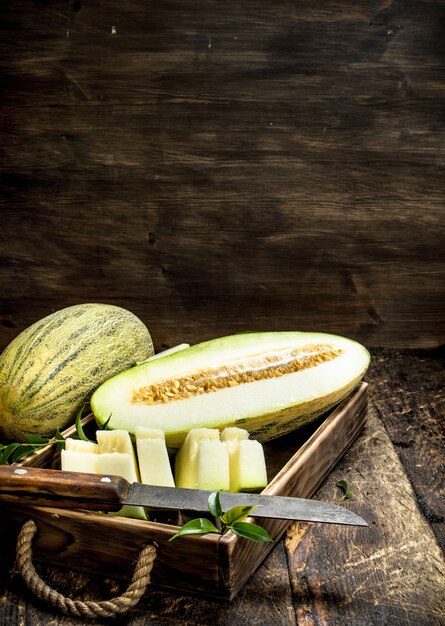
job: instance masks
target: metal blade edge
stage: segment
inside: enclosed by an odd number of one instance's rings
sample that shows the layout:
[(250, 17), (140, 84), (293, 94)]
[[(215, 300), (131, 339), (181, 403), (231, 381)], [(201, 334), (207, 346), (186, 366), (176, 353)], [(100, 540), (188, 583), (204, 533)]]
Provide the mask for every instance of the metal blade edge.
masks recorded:
[[(221, 504), (224, 511), (236, 506), (253, 506), (257, 507), (252, 513), (253, 517), (338, 524), (361, 526), (368, 526), (367, 522), (352, 511), (338, 505), (315, 500), (297, 498), (288, 496), (279, 496), (244, 493), (220, 492), (220, 498)], [(208, 512), (208, 499), (211, 493), (210, 491), (169, 487), (151, 486), (133, 482), (121, 504), (127, 504), (147, 507), (152, 509), (183, 510), (202, 512)]]

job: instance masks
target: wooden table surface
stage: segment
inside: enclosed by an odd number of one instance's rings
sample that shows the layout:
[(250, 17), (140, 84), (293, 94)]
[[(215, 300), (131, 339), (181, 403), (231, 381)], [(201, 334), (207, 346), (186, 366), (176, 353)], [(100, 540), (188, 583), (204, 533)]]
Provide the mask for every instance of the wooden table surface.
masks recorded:
[[(293, 523), (282, 540), (232, 603), (212, 601), (149, 588), (137, 606), (129, 613), (114, 621), (130, 626), (180, 624), (211, 626), (243, 623), (247, 625), (350, 626), (440, 626), (445, 620), (445, 564), (444, 438), (443, 434), (445, 350), (411, 350), (377, 349), (372, 351), (373, 360), (368, 376), (370, 400), (368, 425), (314, 497), (333, 502), (341, 495), (333, 482), (346, 478), (354, 495), (347, 505), (370, 522), (367, 530), (316, 524)], [(85, 625), (91, 621), (60, 616), (32, 596), (13, 569), (13, 562), (1, 559), (0, 624), (7, 626)], [(37, 566), (44, 579), (64, 594), (79, 599), (99, 600), (113, 597), (124, 590), (125, 583), (45, 566)]]

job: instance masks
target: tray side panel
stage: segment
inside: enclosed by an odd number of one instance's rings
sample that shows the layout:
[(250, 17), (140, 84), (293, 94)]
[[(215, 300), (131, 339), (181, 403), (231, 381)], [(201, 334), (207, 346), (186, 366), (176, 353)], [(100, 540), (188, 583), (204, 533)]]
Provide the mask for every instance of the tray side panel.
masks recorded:
[(166, 587), (201, 593), (217, 588), (219, 579), (217, 552), (218, 536), (190, 537), (186, 541), (180, 540), (169, 543), (169, 539), (178, 529), (174, 526), (103, 515), (94, 513), (37, 507), (20, 507), (0, 506), (0, 530), (3, 539), (7, 537), (13, 545), (22, 524), (31, 517), (36, 522), (38, 529), (33, 545), (33, 558), (37, 561), (49, 562), (54, 565), (126, 579), (131, 577), (140, 551), (146, 544), (154, 542), (157, 546), (157, 555), (151, 578), (152, 583)]

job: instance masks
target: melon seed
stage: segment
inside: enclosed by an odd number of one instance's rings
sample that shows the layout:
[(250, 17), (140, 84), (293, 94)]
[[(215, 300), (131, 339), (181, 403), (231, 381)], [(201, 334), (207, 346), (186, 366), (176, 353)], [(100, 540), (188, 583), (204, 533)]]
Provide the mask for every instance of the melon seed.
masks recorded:
[(133, 392), (132, 403), (146, 404), (150, 405), (164, 403), (191, 397), (203, 393), (210, 393), (222, 388), (227, 388), (268, 378), (274, 378), (313, 367), (320, 363), (332, 360), (341, 355), (343, 351), (327, 344), (305, 345), (291, 352), (287, 351), (282, 354), (266, 355), (261, 360), (256, 356), (250, 360), (229, 364), (213, 369), (209, 368), (172, 380), (166, 380), (161, 383), (144, 386)]

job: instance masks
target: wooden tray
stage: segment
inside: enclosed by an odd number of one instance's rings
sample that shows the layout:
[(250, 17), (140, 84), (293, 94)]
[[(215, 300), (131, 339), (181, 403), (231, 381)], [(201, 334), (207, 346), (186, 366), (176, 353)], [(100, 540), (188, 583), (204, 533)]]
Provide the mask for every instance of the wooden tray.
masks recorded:
[[(273, 543), (261, 544), (248, 541), (228, 532), (222, 536), (214, 535), (181, 538), (169, 544), (168, 539), (178, 530), (176, 514), (149, 522), (92, 513), (51, 508), (2, 505), (0, 509), (0, 527), (3, 545), (14, 545), (20, 526), (29, 517), (37, 523), (38, 533), (34, 541), (34, 558), (55, 565), (121, 578), (130, 578), (140, 550), (147, 543), (155, 541), (158, 546), (158, 553), (151, 576), (151, 584), (179, 591), (229, 600), (233, 599), (279, 540), (290, 523), (286, 521), (263, 519), (259, 522), (274, 539)], [(262, 493), (274, 495), (290, 495), (300, 497), (311, 497), (358, 435), (366, 420), (367, 406), (367, 384), (362, 382), (353, 393), (330, 413), (309, 426), (265, 444), (266, 459), (270, 483)], [(57, 452), (51, 447), (31, 455), (21, 465), (54, 466), (57, 462)]]

